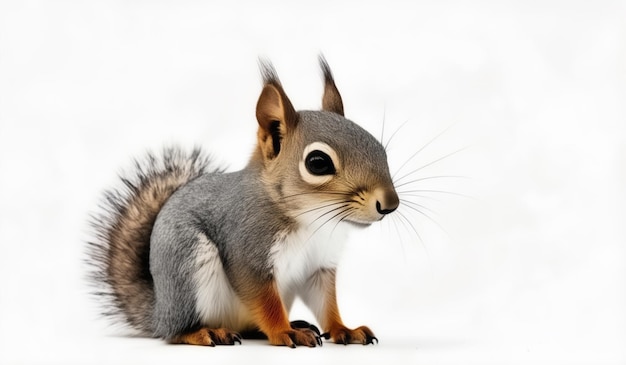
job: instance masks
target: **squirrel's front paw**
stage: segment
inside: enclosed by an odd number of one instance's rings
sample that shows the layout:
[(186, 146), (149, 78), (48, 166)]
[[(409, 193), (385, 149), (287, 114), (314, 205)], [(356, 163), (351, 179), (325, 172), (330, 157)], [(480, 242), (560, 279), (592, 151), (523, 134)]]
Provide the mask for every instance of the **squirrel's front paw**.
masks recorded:
[(348, 344), (361, 344), (365, 345), (370, 344), (378, 343), (378, 339), (374, 335), (372, 331), (366, 326), (362, 326), (352, 330), (344, 326), (331, 329), (329, 332), (322, 334), (322, 336), (327, 339), (332, 339), (335, 343), (347, 345)]
[(293, 348), (297, 346), (303, 346), (314, 347), (322, 345), (322, 341), (320, 336), (312, 330), (307, 328), (292, 328), (292, 329), (268, 336), (271, 345), (286, 346)]

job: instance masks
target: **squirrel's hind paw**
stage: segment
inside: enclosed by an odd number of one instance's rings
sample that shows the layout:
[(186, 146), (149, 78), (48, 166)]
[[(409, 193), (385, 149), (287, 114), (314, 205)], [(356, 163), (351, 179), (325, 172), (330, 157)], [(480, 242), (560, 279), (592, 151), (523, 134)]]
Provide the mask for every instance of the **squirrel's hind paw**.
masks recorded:
[(170, 340), (170, 343), (175, 344), (184, 344), (210, 346), (213, 347), (217, 345), (233, 345), (237, 343), (241, 344), (242, 336), (238, 333), (225, 328), (215, 329), (202, 328), (197, 331), (177, 336)]

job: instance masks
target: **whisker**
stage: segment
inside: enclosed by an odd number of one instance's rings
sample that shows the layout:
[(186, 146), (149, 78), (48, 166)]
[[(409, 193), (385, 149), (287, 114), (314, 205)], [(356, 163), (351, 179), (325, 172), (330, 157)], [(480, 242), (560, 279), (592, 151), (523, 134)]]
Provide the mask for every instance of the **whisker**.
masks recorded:
[(351, 215), (351, 213), (357, 208), (351, 207), (343, 211), (344, 214), (340, 217), (340, 218), (335, 224), (329, 235), (329, 238), (333, 234), (338, 225)]
[(428, 146), (446, 132), (453, 126), (451, 125), (438, 134), (429, 141), (418, 150), (409, 157), (396, 171), (392, 176), (392, 181), (396, 175), (416, 156)]
[(430, 212), (435, 214), (436, 212), (430, 208), (426, 206), (409, 200), (400, 198), (401, 203), (406, 204), (408, 204), (410, 209), (410, 206), (413, 206), (424, 209)]
[(406, 216), (405, 214), (398, 210), (396, 210), (397, 215), (398, 213), (399, 221), (402, 222), (407, 232), (410, 232), (408, 228), (410, 227), (412, 232), (415, 233), (420, 242), (423, 244), (424, 241), (422, 240), (421, 236), (417, 230), (414, 226)]
[(416, 205), (415, 207), (410, 204), (404, 205), (408, 208), (411, 209), (416, 212), (425, 217), (440, 228), (449, 238), (450, 235), (446, 229), (438, 222), (429, 215), (419, 209), (416, 206), (422, 207), (423, 208), (428, 210), (432, 212), (433, 211), (428, 208), (412, 202), (406, 201), (404, 202), (409, 203), (414, 203), (412, 204)]
[(396, 180), (395, 180), (392, 175), (392, 180), (396, 183), (409, 176), (427, 167), (439, 162), (456, 154), (468, 148), (469, 147), (464, 147), (462, 148), (457, 150), (451, 153), (447, 154), (442, 157), (441, 157), (414, 170), (404, 175)]
[[(456, 175), (439, 175), (437, 176), (432, 176), (420, 178), (408, 181), (401, 184), (395, 184), (394, 187), (397, 188), (413, 183), (421, 181), (429, 180), (433, 179), (452, 178), (470, 178), (466, 176)], [(401, 177), (398, 181), (402, 179)]]
[(317, 194), (326, 195), (334, 195), (351, 196), (351, 193), (349, 192), (326, 191), (325, 191), (313, 191), (309, 192), (305, 192), (288, 195), (281, 197), (281, 199), (284, 199), (297, 197), (305, 195), (313, 195)]
[(453, 195), (462, 197), (470, 199), (474, 199), (474, 198), (468, 195), (453, 192), (440, 190), (420, 189), (416, 189), (418, 190), (412, 190), (402, 191), (398, 192), (398, 194), (417, 193), (437, 193)]
[(415, 197), (433, 200), (436, 201), (441, 201), (441, 200), (431, 196), (420, 194), (411, 193), (403, 192), (398, 192), (398, 194), (402, 196)]
[[(385, 123), (386, 117), (386, 104), (383, 108), (383, 113), (382, 128), (381, 132), (380, 143), (382, 144), (384, 140)], [(386, 150), (386, 146), (384, 146), (385, 151)]]
[[(336, 211), (344, 208), (349, 207), (349, 203), (347, 203), (345, 204), (340, 206), (329, 210), (320, 215), (312, 221), (310, 223), (311, 225), (316, 222), (323, 217)], [(332, 220), (332, 217), (331, 218)]]
[(402, 255), (405, 259), (406, 261), (406, 252), (405, 247), (404, 240), (400, 232), (398, 225), (399, 218), (395, 215), (391, 215), (390, 218), (392, 218), (391, 221), (393, 224), (395, 228), (396, 235), (398, 238), (400, 242), (400, 247), (402, 251)]
[(349, 201), (335, 201), (335, 202), (327, 204), (320, 206), (315, 207), (301, 212), (294, 216), (294, 218), (302, 216), (302, 215), (310, 213), (315, 211), (318, 210), (330, 207), (334, 205), (341, 204), (349, 203)]
[(421, 236), (411, 221), (407, 218), (405, 214), (398, 210), (396, 210), (396, 212), (401, 219), (405, 222), (405, 229), (409, 230), (406, 227), (407, 224), (416, 235), (420, 242), (427, 256), (428, 261), (430, 262), (430, 254)]
[[(347, 206), (347, 209), (342, 210), (338, 213), (329, 218), (312, 232), (308, 238), (307, 241), (309, 240), (323, 227), (337, 217), (343, 214), (348, 210), (352, 208), (347, 205), (347, 204), (343, 206), (342, 207), (331, 210), (330, 211), (323, 214), (322, 216), (331, 213), (331, 212), (341, 208), (346, 208)], [(321, 216), (316, 219), (316, 220), (320, 218), (321, 218)]]
[[(392, 134), (389, 139), (384, 145), (384, 149), (387, 150), (387, 148), (394, 137), (410, 120), (407, 120), (401, 124)], [(382, 144), (382, 141), (381, 142)]]

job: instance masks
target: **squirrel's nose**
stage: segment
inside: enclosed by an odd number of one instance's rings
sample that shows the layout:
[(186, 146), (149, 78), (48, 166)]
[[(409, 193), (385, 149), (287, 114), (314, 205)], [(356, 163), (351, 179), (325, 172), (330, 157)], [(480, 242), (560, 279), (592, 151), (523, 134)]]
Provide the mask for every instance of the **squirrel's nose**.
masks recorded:
[(379, 190), (377, 199), (376, 204), (376, 209), (379, 214), (385, 215), (390, 213), (396, 210), (399, 205), (399, 199), (395, 190), (389, 190), (381, 191)]

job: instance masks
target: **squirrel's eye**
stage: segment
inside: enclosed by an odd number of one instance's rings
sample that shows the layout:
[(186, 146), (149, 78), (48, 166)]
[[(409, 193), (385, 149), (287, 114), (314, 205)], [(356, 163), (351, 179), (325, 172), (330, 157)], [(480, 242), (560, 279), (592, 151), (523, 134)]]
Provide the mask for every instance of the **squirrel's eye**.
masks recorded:
[(331, 158), (328, 154), (318, 150), (314, 150), (307, 155), (305, 161), (305, 165), (307, 169), (311, 174), (316, 175), (330, 175), (335, 173), (335, 167)]

